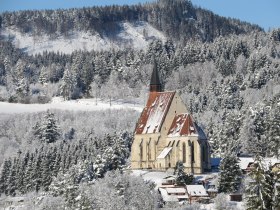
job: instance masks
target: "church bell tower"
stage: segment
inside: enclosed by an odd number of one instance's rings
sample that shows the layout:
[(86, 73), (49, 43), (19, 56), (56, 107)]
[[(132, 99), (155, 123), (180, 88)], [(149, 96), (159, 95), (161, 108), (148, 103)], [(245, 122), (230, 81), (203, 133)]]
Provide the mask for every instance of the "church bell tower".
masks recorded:
[(157, 65), (155, 61), (154, 64), (154, 65), (152, 74), (150, 84), (150, 92), (162, 92), (163, 90), (163, 89), (160, 79), (159, 74), (157, 69)]

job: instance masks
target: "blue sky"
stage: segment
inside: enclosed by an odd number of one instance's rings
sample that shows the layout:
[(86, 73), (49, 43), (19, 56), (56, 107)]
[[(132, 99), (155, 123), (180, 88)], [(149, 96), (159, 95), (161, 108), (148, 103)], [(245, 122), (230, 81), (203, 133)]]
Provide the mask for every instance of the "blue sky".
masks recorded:
[[(280, 27), (280, 0), (192, 0), (193, 4), (212, 11), (217, 14), (223, 16), (237, 18), (251, 23), (255, 23), (267, 30), (270, 28), (276, 28)], [(153, 0), (0, 0), (0, 12), (7, 11), (21, 10), (30, 9), (47, 9), (68, 8), (90, 6), (99, 5), (122, 4), (131, 4), (147, 2)]]

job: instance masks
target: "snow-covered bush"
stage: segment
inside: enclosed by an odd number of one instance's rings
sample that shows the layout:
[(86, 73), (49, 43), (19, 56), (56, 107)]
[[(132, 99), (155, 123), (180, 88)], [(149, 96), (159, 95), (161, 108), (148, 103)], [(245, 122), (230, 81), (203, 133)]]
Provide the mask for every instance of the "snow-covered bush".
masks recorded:
[(113, 171), (107, 173), (103, 179), (98, 179), (93, 185), (87, 186), (81, 186), (81, 191), (85, 192), (86, 195), (90, 201), (93, 208), (111, 210), (119, 210), (142, 209), (154, 209), (156, 204), (156, 194), (153, 188), (155, 185), (151, 185), (145, 181), (140, 177), (134, 176), (117, 171)]
[(214, 206), (215, 210), (231, 210), (232, 208), (230, 206), (229, 202), (228, 195), (224, 194), (225, 193), (221, 193), (217, 195), (216, 198), (212, 199), (214, 200)]

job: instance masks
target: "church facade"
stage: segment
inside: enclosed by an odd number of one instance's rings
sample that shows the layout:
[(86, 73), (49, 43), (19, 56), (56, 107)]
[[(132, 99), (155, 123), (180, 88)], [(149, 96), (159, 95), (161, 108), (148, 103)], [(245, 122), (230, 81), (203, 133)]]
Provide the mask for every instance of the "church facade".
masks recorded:
[(138, 121), (135, 129), (131, 155), (131, 169), (148, 169), (165, 170), (175, 167), (177, 161), (182, 161), (185, 167), (185, 171), (189, 173), (202, 173), (211, 169), (210, 158), (210, 150), (207, 138), (203, 131), (194, 120), (188, 111), (185, 105), (176, 91), (168, 91), (164, 92), (162, 87), (156, 67), (154, 67), (150, 84), (150, 91), (146, 106), (144, 108)]

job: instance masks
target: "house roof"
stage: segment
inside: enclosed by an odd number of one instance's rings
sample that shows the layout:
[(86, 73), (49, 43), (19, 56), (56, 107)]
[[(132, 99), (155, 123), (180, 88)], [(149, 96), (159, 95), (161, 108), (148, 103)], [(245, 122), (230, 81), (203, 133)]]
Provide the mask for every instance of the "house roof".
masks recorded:
[(168, 195), (167, 190), (166, 192), (166, 188), (158, 188), (164, 201), (167, 202), (177, 202), (178, 200), (177, 196), (173, 195)]
[[(239, 165), (242, 170), (244, 170), (248, 168), (249, 164), (251, 164), (255, 162), (254, 158), (250, 157), (239, 157)], [(276, 158), (264, 158), (262, 162), (263, 162), (263, 165), (267, 170), (271, 164), (273, 166), (276, 164), (280, 163), (280, 160)]]
[(251, 157), (239, 157), (239, 161), (240, 159), (239, 163), (240, 169), (244, 170), (247, 169), (247, 168), (249, 164), (254, 162), (254, 159)]
[(185, 194), (186, 193), (186, 189), (184, 188), (165, 188), (168, 194), (169, 192), (169, 194), (184, 193)]
[(206, 139), (206, 136), (202, 130), (196, 123), (193, 119), (191, 115), (187, 113), (183, 113), (181, 114), (177, 114), (174, 118), (168, 133), (168, 137), (184, 136), (191, 135), (197, 135), (201, 138), (199, 139)]
[(135, 134), (156, 133), (160, 131), (161, 127), (171, 103), (173, 98), (175, 94), (175, 92), (150, 92), (150, 93), (146, 106), (143, 110), (139, 119), (135, 130)]
[(189, 195), (194, 196), (202, 196), (200, 197), (208, 196), (208, 195), (204, 187), (202, 186), (204, 185), (186, 185), (187, 191)]

